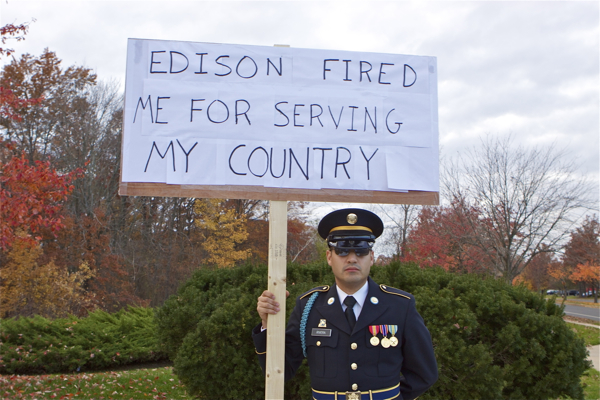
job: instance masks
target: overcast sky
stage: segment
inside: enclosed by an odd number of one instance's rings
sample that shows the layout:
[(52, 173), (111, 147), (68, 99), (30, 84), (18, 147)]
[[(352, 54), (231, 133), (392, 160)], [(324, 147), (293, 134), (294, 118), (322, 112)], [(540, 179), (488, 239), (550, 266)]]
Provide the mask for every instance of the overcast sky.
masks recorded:
[(555, 144), (580, 163), (580, 171), (597, 182), (599, 177), (599, 2), (371, 2), (363, 1), (274, 2), (134, 1), (46, 1), (1, 0), (1, 23), (21, 23), (35, 19), (24, 42), (10, 43), (18, 55), (25, 53), (40, 55), (45, 47), (57, 53), (64, 66), (81, 65), (94, 69), (101, 80), (115, 79), (124, 84), (127, 38), (135, 38), (259, 45), (287, 44), (294, 47), (437, 56), (440, 141), (443, 156), (452, 155), (478, 143), (482, 135), (513, 135), (518, 142), (530, 146)]

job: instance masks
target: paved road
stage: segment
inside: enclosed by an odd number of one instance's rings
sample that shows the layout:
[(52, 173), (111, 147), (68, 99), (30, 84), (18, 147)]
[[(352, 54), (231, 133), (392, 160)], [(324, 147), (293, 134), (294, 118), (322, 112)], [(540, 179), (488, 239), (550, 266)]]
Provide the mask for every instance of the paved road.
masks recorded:
[(578, 306), (566, 305), (565, 308), (565, 314), (576, 317), (589, 319), (595, 321), (600, 322), (600, 309), (596, 308), (582, 307)]

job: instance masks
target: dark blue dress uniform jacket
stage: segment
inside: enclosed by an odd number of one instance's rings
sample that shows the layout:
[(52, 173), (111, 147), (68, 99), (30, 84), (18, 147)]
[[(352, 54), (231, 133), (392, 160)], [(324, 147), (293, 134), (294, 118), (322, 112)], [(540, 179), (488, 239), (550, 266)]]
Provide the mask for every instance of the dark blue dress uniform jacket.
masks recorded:
[[(417, 398), (437, 381), (438, 373), (430, 334), (416, 309), (414, 297), (409, 293), (383, 285), (378, 285), (369, 277), (369, 290), (355, 328), (351, 331), (340, 303), (335, 287), (318, 287), (297, 298), (295, 307), (286, 328), (286, 381), (294, 376), (304, 357), (301, 344), (300, 325), (302, 312), (312, 292), (321, 291), (312, 308), (306, 325), (306, 346), (312, 389), (331, 392), (362, 391), (384, 389), (401, 383), (401, 398), (405, 400)], [(374, 347), (370, 342), (372, 335), (369, 330), (369, 325), (398, 325), (398, 331), (395, 335), (400, 343), (395, 347), (383, 348), (380, 344)], [(264, 372), (266, 360), (266, 332), (260, 332), (260, 323), (253, 331), (253, 338), (261, 366)], [(323, 318), (326, 322), (326, 327), (332, 329), (330, 337), (311, 336), (312, 328), (317, 328)], [(353, 384), (358, 386), (353, 391)]]

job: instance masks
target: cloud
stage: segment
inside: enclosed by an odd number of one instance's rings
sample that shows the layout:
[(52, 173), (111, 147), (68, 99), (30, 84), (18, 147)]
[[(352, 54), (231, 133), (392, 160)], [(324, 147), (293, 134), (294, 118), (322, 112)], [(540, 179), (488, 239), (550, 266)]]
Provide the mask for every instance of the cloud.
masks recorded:
[(27, 21), (36, 18), (25, 41), (12, 45), (18, 52), (41, 53), (45, 46), (56, 52), (65, 65), (85, 65), (94, 69), (101, 79), (117, 79), (124, 83), (127, 38), (140, 38), (262, 45), (287, 44), (296, 47), (395, 53), (437, 56), (439, 71), (439, 109), (440, 143), (445, 154), (453, 154), (478, 143), (480, 136), (487, 134), (504, 135), (513, 134), (518, 142), (536, 146), (554, 143), (566, 149), (582, 163), (582, 170), (598, 180), (599, 155), (599, 6), (597, 2), (345, 2), (244, 1), (240, 2), (144, 1), (13, 1), (2, 5), (2, 23)]

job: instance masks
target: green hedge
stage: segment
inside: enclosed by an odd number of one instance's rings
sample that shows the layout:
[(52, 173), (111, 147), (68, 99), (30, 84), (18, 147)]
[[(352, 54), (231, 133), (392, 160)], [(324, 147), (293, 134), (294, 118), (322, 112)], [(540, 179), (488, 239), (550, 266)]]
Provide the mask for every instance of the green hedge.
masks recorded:
[(30, 318), (6, 319), (1, 321), (0, 330), (0, 373), (20, 374), (82, 371), (106, 369), (121, 365), (163, 360), (168, 358), (165, 352), (159, 350), (156, 338), (156, 325), (153, 308), (131, 308), (111, 314), (101, 311), (97, 311), (84, 318), (71, 317), (62, 319), (51, 320), (38, 316)]
[[(561, 397), (584, 398), (579, 379), (588, 366), (585, 344), (567, 326), (562, 319), (562, 308), (521, 287), (511, 287), (498, 280), (481, 278), (473, 275), (454, 275), (439, 269), (421, 269), (415, 265), (393, 263), (387, 266), (372, 267), (372, 276), (376, 281), (411, 292), (416, 296), (418, 309), (432, 334), (440, 375), (439, 381), (421, 399), (547, 399)], [(209, 399), (264, 399), (264, 378), (257, 361), (250, 333), (259, 320), (256, 310), (256, 299), (266, 287), (267, 267), (248, 264), (234, 269), (200, 270), (156, 312), (159, 339), (175, 364), (175, 371), (190, 393)], [(323, 263), (308, 265), (289, 265), (287, 275), (287, 286), (292, 298), (316, 285), (333, 283), (330, 267)], [(310, 399), (310, 387), (307, 367), (303, 365), (294, 379), (286, 384), (285, 399)], [(288, 318), (295, 301), (288, 301)]]
[[(158, 331), (159, 339), (175, 364), (175, 371), (190, 393), (209, 399), (245, 399), (264, 398), (264, 379), (256, 358), (250, 331), (259, 321), (255, 302), (267, 285), (267, 267), (249, 264), (231, 269), (198, 270), (189, 281), (180, 288), (177, 295), (168, 299), (162, 308), (157, 310)], [(329, 267), (325, 268), (320, 265), (289, 266), (287, 272), (287, 287), (291, 299), (322, 282), (331, 282), (333, 278)], [(285, 399), (305, 398), (310, 391), (307, 368), (305, 364), (299, 370), (296, 379), (286, 383)], [(289, 300), (287, 312), (289, 318), (294, 302)], [(298, 393), (305, 393), (301, 398)]]

